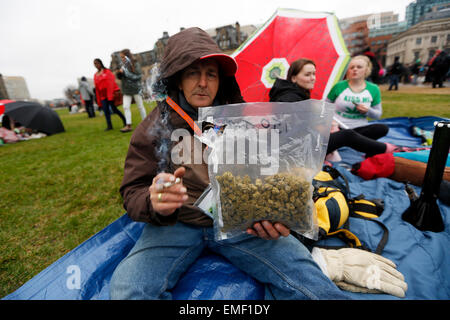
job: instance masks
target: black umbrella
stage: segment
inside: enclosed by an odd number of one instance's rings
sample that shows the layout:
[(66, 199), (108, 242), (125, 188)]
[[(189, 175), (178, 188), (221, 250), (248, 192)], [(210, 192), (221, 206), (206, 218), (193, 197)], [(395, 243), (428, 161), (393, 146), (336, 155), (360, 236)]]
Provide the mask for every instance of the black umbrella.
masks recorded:
[(65, 131), (64, 127), (57, 112), (48, 107), (35, 102), (21, 101), (16, 101), (14, 102), (6, 103), (4, 114), (12, 118), (15, 122), (19, 122), (22, 126), (42, 132), (49, 135)]

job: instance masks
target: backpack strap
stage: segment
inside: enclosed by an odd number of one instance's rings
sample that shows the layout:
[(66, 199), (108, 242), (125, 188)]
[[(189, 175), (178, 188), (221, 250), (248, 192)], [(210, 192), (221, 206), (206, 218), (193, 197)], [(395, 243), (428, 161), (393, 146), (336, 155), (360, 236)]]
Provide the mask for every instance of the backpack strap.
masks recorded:
[[(350, 199), (350, 191), (348, 179), (337, 170), (337, 169), (327, 165), (323, 167), (323, 171), (328, 172), (333, 179), (335, 187), (339, 187), (346, 197), (348, 199)], [(344, 180), (344, 185), (337, 181), (338, 178), (342, 178), (343, 182)]]
[(363, 216), (369, 218), (376, 218), (380, 217), (384, 210), (384, 201), (381, 199), (374, 199), (366, 200), (363, 195), (359, 195), (359, 196), (349, 200), (349, 207), (351, 212), (355, 214)]
[(389, 232), (387, 228), (383, 223), (378, 220), (372, 218), (368, 218), (360, 215), (352, 215), (351, 213), (351, 216), (357, 218), (373, 222), (377, 223), (383, 230), (383, 234), (382, 238), (379, 243), (376, 249), (375, 248), (375, 253), (381, 255), (381, 254), (384, 249), (384, 248), (388, 241), (389, 237)]
[(320, 245), (314, 244), (315, 247), (317, 247), (325, 249), (337, 249), (348, 248), (348, 247), (361, 249), (370, 252), (371, 250), (367, 247), (359, 240), (357, 236), (347, 229), (343, 228), (342, 228), (330, 233), (328, 233), (327, 237), (337, 237), (343, 241), (347, 245), (338, 246)]
[[(327, 187), (338, 188), (344, 195), (348, 200), (350, 197), (350, 193), (349, 184), (347, 178), (341, 174), (338, 170), (330, 166), (325, 165), (322, 169), (314, 178), (312, 182), (314, 189), (318, 189), (321, 187)], [(343, 183), (337, 179), (340, 178), (345, 182)]]
[(363, 194), (349, 201), (350, 218), (351, 217), (357, 218), (377, 223), (383, 230), (383, 235), (374, 253), (381, 255), (382, 252), (389, 239), (389, 232), (386, 226), (380, 221), (376, 219), (381, 215), (384, 209), (384, 201), (380, 199), (368, 200), (364, 199)]

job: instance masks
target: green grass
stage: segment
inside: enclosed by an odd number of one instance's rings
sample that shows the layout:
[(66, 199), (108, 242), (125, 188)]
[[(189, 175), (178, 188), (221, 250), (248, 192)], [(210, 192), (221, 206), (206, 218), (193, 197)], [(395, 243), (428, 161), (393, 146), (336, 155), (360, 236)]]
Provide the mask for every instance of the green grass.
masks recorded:
[[(105, 132), (106, 123), (104, 117), (88, 118), (86, 113), (71, 115), (65, 109), (58, 111), (67, 132), (40, 139), (27, 141), (0, 147), (0, 175), (1, 179), (0, 196), (0, 298), (14, 291), (45, 268), (120, 217), (124, 212), (120, 195), (118, 190), (122, 179), (124, 161), (127, 151), (131, 133), (122, 134), (119, 130), (122, 126), (120, 119), (113, 114), (114, 130)], [(430, 115), (450, 117), (450, 94), (433, 95), (429, 94), (407, 94), (400, 92), (382, 92), (384, 117), (408, 116), (413, 117)], [(134, 128), (140, 120), (137, 108), (132, 106)]]
[[(71, 115), (65, 110), (57, 110), (67, 132), (43, 138), (0, 147), (0, 176), (2, 180), (0, 191), (0, 297), (13, 291), (40, 271), (121, 216), (124, 212), (120, 195), (118, 191), (123, 172), (123, 165), (131, 134), (118, 131), (123, 125), (117, 115), (112, 115), (114, 130), (105, 132), (106, 124), (104, 117), (88, 118), (86, 113)], [(134, 127), (141, 118), (136, 107), (132, 107)]]
[(441, 117), (450, 118), (450, 94), (420, 94), (396, 92), (382, 92), (383, 118), (397, 117), (400, 116), (410, 117), (433, 116), (439, 116)]

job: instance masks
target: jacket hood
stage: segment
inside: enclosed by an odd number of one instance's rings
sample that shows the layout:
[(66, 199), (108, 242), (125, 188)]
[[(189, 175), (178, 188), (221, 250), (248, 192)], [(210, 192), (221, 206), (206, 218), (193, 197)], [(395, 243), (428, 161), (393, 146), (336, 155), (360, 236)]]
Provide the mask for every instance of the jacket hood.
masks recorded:
[(199, 59), (214, 58), (219, 64), (222, 71), (219, 90), (216, 97), (219, 104), (241, 103), (245, 102), (243, 98), (238, 84), (235, 77), (235, 73), (237, 69), (237, 64), (233, 58), (223, 53), (215, 42), (208, 33), (197, 27), (193, 27), (184, 30), (170, 37), (168, 41), (160, 68), (160, 78), (157, 86), (157, 90), (164, 90), (175, 102), (179, 103), (178, 96), (179, 91), (176, 78), (178, 73)]
[(223, 53), (211, 36), (203, 30), (196, 27), (192, 27), (184, 30), (170, 37), (165, 50), (161, 65), (161, 78), (168, 78), (187, 67), (198, 59), (213, 58), (219, 63), (225, 76), (234, 76), (237, 69), (237, 64), (233, 58)]
[(310, 98), (310, 92), (307, 90), (300, 87), (296, 84), (287, 80), (277, 78), (275, 82), (269, 93), (269, 97), (271, 102), (277, 102), (275, 101), (284, 102), (293, 102), (305, 100)]

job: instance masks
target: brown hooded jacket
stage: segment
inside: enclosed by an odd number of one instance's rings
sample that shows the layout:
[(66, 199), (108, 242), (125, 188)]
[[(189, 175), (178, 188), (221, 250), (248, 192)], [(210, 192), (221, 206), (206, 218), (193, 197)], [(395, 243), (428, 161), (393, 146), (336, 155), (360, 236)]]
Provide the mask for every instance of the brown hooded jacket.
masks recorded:
[[(164, 157), (159, 151), (164, 143), (162, 136), (166, 137), (168, 156), (176, 142), (170, 141), (170, 134), (173, 130), (183, 128), (190, 132), (192, 145), (193, 131), (182, 117), (168, 106), (163, 100), (137, 127), (132, 135), (124, 167), (124, 175), (120, 190), (124, 203), (124, 207), (131, 219), (138, 221), (148, 222), (157, 225), (171, 225), (179, 221), (190, 224), (202, 226), (212, 226), (212, 220), (193, 204), (202, 193), (209, 183), (207, 164), (182, 164), (187, 169), (182, 181), (187, 190), (188, 199), (183, 206), (175, 211), (173, 215), (165, 216), (160, 215), (153, 210), (150, 199), (149, 188), (154, 177), (162, 170), (173, 173), (179, 166), (174, 164), (169, 160), (167, 165), (164, 169), (159, 165)], [(179, 105), (178, 91), (176, 83), (178, 74), (188, 66), (200, 58), (212, 54), (222, 53), (218, 46), (207, 33), (198, 28), (188, 28), (169, 38), (161, 66), (161, 78), (165, 79), (168, 84), (168, 95)], [(244, 102), (234, 76), (229, 76), (222, 67), (227, 65), (221, 64), (221, 71), (219, 90), (216, 98), (220, 104), (224, 104)]]

